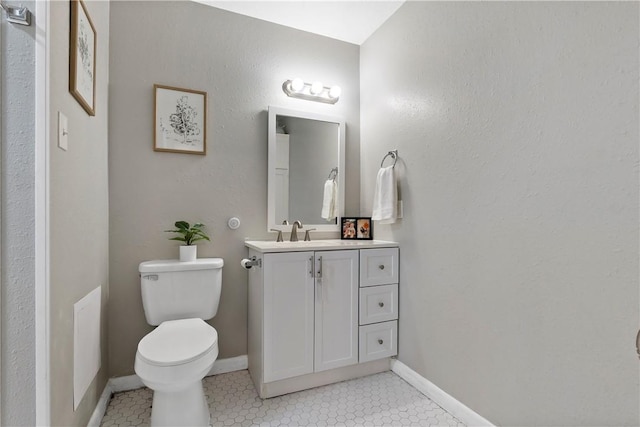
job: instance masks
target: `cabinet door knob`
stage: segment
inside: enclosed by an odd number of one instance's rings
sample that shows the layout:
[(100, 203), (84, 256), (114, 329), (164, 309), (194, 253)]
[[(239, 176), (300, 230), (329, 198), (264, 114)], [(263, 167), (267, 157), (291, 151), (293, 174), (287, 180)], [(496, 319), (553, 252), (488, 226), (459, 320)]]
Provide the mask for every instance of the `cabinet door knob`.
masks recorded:
[(379, 269), (382, 270), (384, 270), (385, 267), (382, 263), (380, 266), (379, 264)]
[(379, 307), (384, 307), (384, 303), (383, 302), (379, 302), (378, 306), (379, 304)]
[(382, 345), (384, 341), (382, 339), (378, 339), (378, 344)]

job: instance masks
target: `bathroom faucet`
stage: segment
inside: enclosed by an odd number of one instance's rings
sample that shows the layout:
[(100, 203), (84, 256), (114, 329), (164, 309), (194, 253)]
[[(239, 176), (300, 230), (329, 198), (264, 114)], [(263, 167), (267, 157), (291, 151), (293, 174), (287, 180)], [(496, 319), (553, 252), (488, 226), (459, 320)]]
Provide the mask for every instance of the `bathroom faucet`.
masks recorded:
[(276, 231), (277, 233), (276, 242), (283, 242), (283, 240), (282, 231), (277, 229), (270, 229), (270, 231)]
[(302, 229), (302, 223), (298, 220), (297, 220), (293, 223), (292, 228), (290, 239), (291, 242), (297, 242), (298, 240), (297, 233), (297, 229)]
[(315, 231), (317, 229), (313, 228), (315, 229), (306, 229), (304, 241), (311, 241), (310, 234), (311, 231)]

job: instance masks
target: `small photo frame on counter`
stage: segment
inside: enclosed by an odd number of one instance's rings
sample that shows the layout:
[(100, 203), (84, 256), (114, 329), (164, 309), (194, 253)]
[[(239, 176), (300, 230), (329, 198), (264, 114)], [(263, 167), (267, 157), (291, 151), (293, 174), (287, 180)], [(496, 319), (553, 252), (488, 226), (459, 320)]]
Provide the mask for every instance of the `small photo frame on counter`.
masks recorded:
[(341, 240), (373, 240), (373, 223), (370, 217), (341, 217)]

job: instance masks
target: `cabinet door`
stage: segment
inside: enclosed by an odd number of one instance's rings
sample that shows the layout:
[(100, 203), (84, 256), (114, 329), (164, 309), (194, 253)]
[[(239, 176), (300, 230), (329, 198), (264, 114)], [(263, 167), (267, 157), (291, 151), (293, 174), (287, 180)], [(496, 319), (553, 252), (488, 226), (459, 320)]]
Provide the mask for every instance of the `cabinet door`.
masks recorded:
[(314, 360), (314, 297), (313, 252), (294, 252), (290, 253), (264, 254), (264, 383), (306, 374), (313, 372)]
[(346, 250), (344, 251), (324, 251), (315, 253), (316, 285), (315, 314), (315, 372), (331, 369), (358, 363), (358, 250)]

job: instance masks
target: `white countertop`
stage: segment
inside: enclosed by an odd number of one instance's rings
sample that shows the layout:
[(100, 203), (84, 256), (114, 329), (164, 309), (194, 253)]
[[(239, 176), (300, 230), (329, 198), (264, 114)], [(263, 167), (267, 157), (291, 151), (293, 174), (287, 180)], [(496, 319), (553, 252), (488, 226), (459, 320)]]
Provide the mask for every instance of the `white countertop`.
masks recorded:
[(284, 252), (293, 252), (317, 250), (333, 250), (356, 249), (395, 247), (400, 245), (396, 242), (379, 240), (350, 240), (328, 239), (326, 240), (302, 241), (295, 242), (283, 241), (285, 242), (265, 241), (261, 241), (251, 240), (245, 241), (245, 246), (263, 253)]

